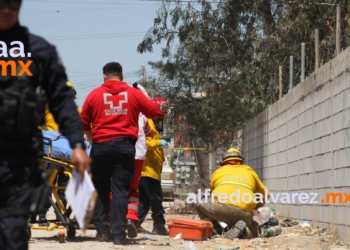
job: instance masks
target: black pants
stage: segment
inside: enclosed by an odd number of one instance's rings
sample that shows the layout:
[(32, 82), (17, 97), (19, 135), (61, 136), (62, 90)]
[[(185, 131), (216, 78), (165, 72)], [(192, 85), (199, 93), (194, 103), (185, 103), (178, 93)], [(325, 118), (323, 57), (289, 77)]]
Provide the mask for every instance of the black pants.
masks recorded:
[[(98, 198), (96, 204), (93, 219), (94, 224), (98, 234), (108, 234), (108, 222), (109, 212), (111, 208), (111, 219), (112, 235), (114, 239), (126, 239), (126, 219), (128, 204), (128, 196), (130, 185), (133, 179), (135, 167), (134, 163), (135, 151), (135, 141), (122, 140), (124, 141), (119, 141), (102, 144), (92, 144), (91, 154), (92, 164), (91, 170), (94, 184), (98, 194)], [(111, 207), (110, 206), (110, 199), (109, 195), (111, 189), (113, 195)]]
[(154, 222), (154, 227), (162, 227), (165, 225), (165, 221), (164, 216), (165, 212), (162, 204), (163, 200), (162, 188), (161, 187), (161, 182), (155, 179), (147, 177), (141, 177), (139, 185), (139, 206), (138, 213), (140, 224), (144, 222), (150, 207), (152, 212), (152, 218)]
[[(18, 188), (20, 191), (7, 195), (2, 192), (0, 199), (0, 214), (6, 209), (10, 209), (12, 213), (11, 215), (7, 214), (7, 215), (2, 214), (0, 218), (0, 250), (28, 250), (28, 237), (26, 229), (29, 216), (29, 208), (33, 189), (29, 186), (38, 180), (39, 174), (39, 170), (35, 154), (27, 154), (23, 152), (12, 152), (0, 153), (0, 190), (13, 190)], [(24, 185), (30, 185), (22, 190), (19, 188)]]

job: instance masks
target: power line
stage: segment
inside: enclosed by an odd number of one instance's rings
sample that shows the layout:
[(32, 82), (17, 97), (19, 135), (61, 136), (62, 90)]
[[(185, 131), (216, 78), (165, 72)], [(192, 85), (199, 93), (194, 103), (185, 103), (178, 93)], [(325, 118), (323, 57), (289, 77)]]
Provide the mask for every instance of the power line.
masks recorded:
[(48, 39), (57, 41), (60, 40), (60, 41), (67, 40), (84, 40), (88, 39), (105, 38), (117, 38), (134, 37), (139, 37), (145, 35), (143, 34), (135, 34), (133, 35), (121, 35), (105, 36), (98, 36), (92, 37), (94, 36), (88, 37), (79, 37), (63, 38), (58, 37), (56, 38), (46, 38)]
[[(21, 12), (21, 14), (28, 14), (41, 13), (52, 14), (52, 12), (60, 13), (69, 12), (77, 12), (92, 11), (109, 10), (120, 10), (120, 7), (116, 8), (112, 8), (94, 9), (85, 9), (67, 10), (61, 10), (63, 9), (56, 10), (58, 9), (54, 10), (36, 11)], [(125, 9), (137, 9), (149, 7), (153, 7), (154, 6), (144, 5), (146, 6), (132, 7), (123, 7), (123, 11)]]
[(115, 33), (103, 33), (91, 34), (73, 35), (67, 35), (49, 36), (45, 37), (48, 38), (65, 38), (78, 37), (82, 37), (97, 36), (101, 36), (118, 35), (125, 35), (140, 34), (144, 34), (147, 32), (143, 32), (143, 31), (141, 32), (133, 32)]
[[(28, 2), (37, 2), (54, 3), (61, 3), (70, 4), (74, 3), (83, 4), (91, 4), (104, 5), (108, 4), (113, 5), (125, 5), (136, 6), (140, 6), (140, 4), (121, 3), (103, 2), (88, 2), (84, 1), (84, 2), (65, 1), (61, 1), (43, 0), (25, 0)], [(158, 5), (144, 5), (147, 6), (160, 6)]]

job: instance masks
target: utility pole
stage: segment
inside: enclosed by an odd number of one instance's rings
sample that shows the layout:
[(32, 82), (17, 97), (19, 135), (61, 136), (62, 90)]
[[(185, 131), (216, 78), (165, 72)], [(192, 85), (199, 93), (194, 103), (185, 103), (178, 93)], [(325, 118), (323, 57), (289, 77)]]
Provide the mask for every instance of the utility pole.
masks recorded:
[(141, 75), (144, 82), (146, 82), (147, 81), (146, 68), (145, 66), (141, 66)]

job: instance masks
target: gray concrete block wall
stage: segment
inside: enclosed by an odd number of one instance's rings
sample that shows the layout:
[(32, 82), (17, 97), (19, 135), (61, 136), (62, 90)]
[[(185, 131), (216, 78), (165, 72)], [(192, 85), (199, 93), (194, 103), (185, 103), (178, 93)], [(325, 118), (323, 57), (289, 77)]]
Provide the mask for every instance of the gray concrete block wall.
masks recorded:
[(350, 56), (350, 49), (346, 49), (336, 58), (324, 65), (308, 78), (299, 84), (280, 100), (261, 113), (254, 119), (248, 122), (243, 132), (244, 138), (242, 152), (246, 159), (246, 163), (255, 169), (262, 180), (272, 193), (287, 192), (292, 198), (292, 193), (318, 193), (317, 204), (304, 204), (297, 200), (294, 204), (271, 203), (266, 205), (275, 206), (280, 214), (292, 218), (311, 221), (314, 226), (329, 227), (338, 231), (340, 238), (346, 242), (350, 242), (350, 213), (349, 204), (330, 204), (322, 203), (321, 200), (326, 200), (326, 192), (341, 192), (350, 193)]

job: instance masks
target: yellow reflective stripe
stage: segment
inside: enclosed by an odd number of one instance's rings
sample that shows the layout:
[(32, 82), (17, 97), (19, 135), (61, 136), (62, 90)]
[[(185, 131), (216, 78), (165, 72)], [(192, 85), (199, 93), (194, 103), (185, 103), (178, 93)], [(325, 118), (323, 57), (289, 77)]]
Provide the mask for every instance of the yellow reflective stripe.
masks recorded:
[(249, 186), (249, 185), (237, 182), (231, 181), (225, 181), (227, 182), (223, 182), (218, 185), (219, 186), (228, 185), (239, 186), (244, 187), (250, 190), (254, 193), (255, 192), (253, 188), (254, 187)]

